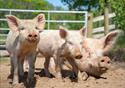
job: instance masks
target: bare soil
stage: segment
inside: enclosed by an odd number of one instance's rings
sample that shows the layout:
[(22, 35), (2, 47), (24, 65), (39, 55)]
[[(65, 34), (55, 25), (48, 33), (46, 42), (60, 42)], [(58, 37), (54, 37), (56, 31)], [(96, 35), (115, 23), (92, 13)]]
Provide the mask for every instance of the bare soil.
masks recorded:
[[(86, 81), (71, 82), (74, 80), (72, 80), (67, 76), (61, 80), (54, 78), (49, 78), (44, 76), (43, 66), (44, 60), (44, 58), (39, 58), (41, 57), (37, 58), (36, 66), (35, 77), (34, 86), (36, 87), (28, 87), (31, 88), (125, 88), (125, 62), (114, 62), (112, 65), (111, 69), (101, 76), (106, 78), (104, 79), (105, 78), (100, 78), (98, 79), (94, 77), (90, 76), (88, 80)], [(8, 88), (12, 87), (11, 83), (9, 81), (8, 77), (10, 73), (10, 65), (9, 60), (5, 61), (2, 61), (0, 64), (0, 88)], [(15, 87), (16, 88), (26, 88), (26, 86), (22, 83), (20, 83), (19, 86)], [(66, 70), (62, 73), (66, 74), (65, 73), (67, 74), (71, 74), (71, 71)]]

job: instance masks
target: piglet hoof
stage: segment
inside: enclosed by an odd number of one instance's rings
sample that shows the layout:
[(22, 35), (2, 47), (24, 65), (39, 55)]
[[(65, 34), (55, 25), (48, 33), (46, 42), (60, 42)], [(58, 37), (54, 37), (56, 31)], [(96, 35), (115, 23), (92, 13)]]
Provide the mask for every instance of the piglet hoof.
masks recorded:
[(82, 80), (85, 81), (87, 80), (89, 76), (86, 72), (82, 72)]
[(77, 77), (76, 73), (74, 71), (70, 76), (71, 79), (76, 79)]
[(8, 79), (8, 81), (11, 85), (13, 82), (13, 80), (12, 79)]
[(35, 84), (35, 79), (34, 78), (30, 79), (30, 78), (26, 80), (26, 88), (34, 88)]
[(51, 78), (51, 75), (49, 71), (45, 69), (44, 72), (45, 72), (45, 76), (49, 78)]
[(33, 80), (31, 79), (27, 79), (26, 83), (27, 81), (27, 85), (28, 83), (29, 85), (33, 83)]
[(12, 84), (12, 88), (18, 88), (19, 84), (18, 82), (13, 82)]
[(23, 76), (19, 76), (19, 83), (24, 81), (25, 79), (25, 77)]
[(13, 87), (19, 84), (17, 80), (13, 80), (12, 85)]
[(12, 84), (13, 80), (13, 74), (10, 74), (7, 78), (7, 80), (10, 81), (8, 82)]
[(19, 83), (14, 85), (10, 88), (24, 88), (24, 87), (23, 83)]
[(78, 74), (78, 81), (82, 81), (82, 75), (80, 71)]
[(57, 74), (56, 77), (56, 78), (61, 79), (62, 78), (61, 74)]
[(61, 81), (62, 81), (62, 77), (61, 73), (57, 73), (53, 76), (55, 76), (55, 78)]
[(52, 73), (51, 77), (56, 79), (60, 81), (62, 81), (62, 76), (60, 72), (55, 72), (57, 71), (53, 72)]

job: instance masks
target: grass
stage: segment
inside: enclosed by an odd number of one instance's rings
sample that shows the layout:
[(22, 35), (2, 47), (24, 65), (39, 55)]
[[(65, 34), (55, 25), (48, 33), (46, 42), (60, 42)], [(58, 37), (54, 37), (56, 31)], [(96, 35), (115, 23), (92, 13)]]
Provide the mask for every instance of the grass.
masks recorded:
[(0, 64), (1, 64), (5, 63), (9, 61), (9, 57), (0, 57)]
[(0, 34), (0, 45), (4, 45), (6, 40), (6, 36), (4, 36)]

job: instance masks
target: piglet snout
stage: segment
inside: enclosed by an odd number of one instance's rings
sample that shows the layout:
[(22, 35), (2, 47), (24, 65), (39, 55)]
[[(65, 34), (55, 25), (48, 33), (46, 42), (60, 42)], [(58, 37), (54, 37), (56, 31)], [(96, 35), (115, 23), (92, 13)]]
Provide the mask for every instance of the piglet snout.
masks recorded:
[(29, 33), (28, 36), (28, 40), (31, 41), (35, 42), (36, 41), (39, 39), (39, 34), (34, 32), (33, 33)]
[(111, 61), (109, 57), (105, 56), (106, 57), (101, 58), (100, 62), (100, 66), (101, 70), (108, 70), (110, 67)]
[(37, 34), (33, 35), (34, 34), (29, 34), (28, 37), (30, 38), (34, 37), (32, 38), (36, 38), (37, 36)]

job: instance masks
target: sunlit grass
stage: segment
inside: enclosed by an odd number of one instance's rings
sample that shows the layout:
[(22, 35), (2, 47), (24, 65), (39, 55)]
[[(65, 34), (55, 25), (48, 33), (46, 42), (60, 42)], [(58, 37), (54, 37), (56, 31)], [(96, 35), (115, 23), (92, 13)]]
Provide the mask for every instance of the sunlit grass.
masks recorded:
[(9, 57), (0, 57), (0, 64), (1, 64), (5, 63), (9, 61)]

